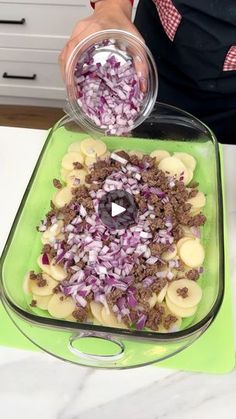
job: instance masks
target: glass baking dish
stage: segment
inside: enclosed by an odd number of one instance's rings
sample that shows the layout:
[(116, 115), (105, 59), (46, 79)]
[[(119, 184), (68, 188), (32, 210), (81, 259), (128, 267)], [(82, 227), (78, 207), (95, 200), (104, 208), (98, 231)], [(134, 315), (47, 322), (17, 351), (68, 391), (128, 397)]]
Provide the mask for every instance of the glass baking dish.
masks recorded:
[(191, 323), (185, 319), (182, 329), (176, 332), (162, 334), (157, 332), (120, 329), (97, 325), (77, 323), (52, 318), (48, 313), (37, 308), (32, 311), (27, 302), (22, 287), (23, 278), (26, 272), (37, 268), (36, 260), (41, 248), (40, 236), (36, 231), (35, 227), (49, 209), (49, 203), (53, 193), (52, 179), (59, 177), (60, 162), (70, 143), (87, 137), (67, 115), (50, 131), (24, 195), (6, 244), (0, 264), (1, 274), (1, 295), (3, 303), (12, 320), (26, 337), (45, 351), (61, 359), (81, 365), (105, 368), (128, 368), (146, 365), (163, 360), (179, 352), (194, 342), (210, 325), (220, 309), (224, 292), (224, 235), (220, 164), (218, 144), (213, 134), (206, 126), (189, 114), (167, 105), (157, 104), (156, 108), (145, 122), (135, 130), (129, 138), (117, 137), (108, 137), (104, 139), (109, 149), (139, 150), (148, 153), (157, 148), (169, 151), (183, 151), (192, 154), (198, 161), (195, 180), (200, 182), (201, 189), (207, 196), (207, 204), (204, 212), (208, 218), (203, 230), (202, 240), (206, 253), (204, 265), (204, 273), (199, 281), (203, 289), (203, 296), (198, 309)]

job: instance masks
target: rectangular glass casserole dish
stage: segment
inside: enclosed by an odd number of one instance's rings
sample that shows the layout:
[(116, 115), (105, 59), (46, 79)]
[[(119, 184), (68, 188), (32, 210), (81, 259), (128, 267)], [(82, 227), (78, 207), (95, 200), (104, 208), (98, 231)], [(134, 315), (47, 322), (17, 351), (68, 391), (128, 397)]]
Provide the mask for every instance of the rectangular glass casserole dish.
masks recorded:
[(41, 249), (40, 237), (35, 228), (49, 208), (49, 203), (53, 193), (52, 179), (59, 176), (60, 162), (70, 143), (88, 137), (66, 116), (52, 129), (46, 141), (22, 201), (7, 242), (1, 261), (1, 287), (3, 303), (15, 323), (26, 336), (44, 350), (56, 356), (79, 364), (110, 368), (126, 368), (143, 365), (162, 360), (175, 354), (189, 345), (206, 330), (217, 314), (223, 298), (224, 284), (223, 212), (221, 190), (221, 179), (218, 144), (213, 135), (202, 123), (186, 113), (165, 105), (159, 105), (146, 122), (133, 133), (133, 138), (106, 138), (105, 141), (111, 151), (120, 148), (128, 150), (138, 150), (149, 153), (157, 148), (169, 151), (183, 151), (192, 154), (198, 162), (195, 179), (200, 183), (201, 189), (207, 196), (207, 204), (204, 212), (207, 217), (207, 222), (203, 229), (202, 237), (206, 255), (204, 266), (205, 270), (199, 282), (203, 289), (203, 296), (197, 312), (190, 324), (185, 320), (181, 331), (163, 334), (155, 332), (120, 329), (65, 321), (53, 319), (43, 311), (37, 309), (33, 311), (29, 307), (22, 289), (22, 282), (26, 271), (37, 269), (36, 261)]

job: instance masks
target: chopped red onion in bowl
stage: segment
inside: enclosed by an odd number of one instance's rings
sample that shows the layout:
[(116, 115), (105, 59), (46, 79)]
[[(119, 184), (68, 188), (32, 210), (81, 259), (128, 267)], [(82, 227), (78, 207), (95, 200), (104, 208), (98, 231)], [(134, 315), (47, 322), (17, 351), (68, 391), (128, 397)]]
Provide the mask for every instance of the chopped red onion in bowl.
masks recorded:
[(133, 126), (142, 109), (142, 105), (145, 95), (140, 88), (140, 84), (132, 59), (128, 60), (127, 62), (123, 63), (118, 59), (119, 55), (114, 52), (109, 55), (105, 62), (96, 62), (93, 55), (96, 48), (82, 54), (75, 68), (74, 76), (77, 92), (77, 102), (87, 117), (100, 128), (104, 129), (107, 134), (121, 135), (129, 131)]

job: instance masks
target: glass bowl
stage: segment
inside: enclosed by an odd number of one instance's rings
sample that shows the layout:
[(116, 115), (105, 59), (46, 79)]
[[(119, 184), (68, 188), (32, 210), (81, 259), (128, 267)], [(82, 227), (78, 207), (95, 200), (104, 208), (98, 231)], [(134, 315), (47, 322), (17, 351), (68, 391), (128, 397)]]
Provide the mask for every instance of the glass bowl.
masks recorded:
[[(113, 56), (122, 64), (132, 61), (136, 67), (142, 65), (147, 75), (146, 80), (146, 90), (139, 112), (135, 118), (132, 128), (133, 130), (144, 121), (151, 112), (156, 102), (158, 87), (158, 77), (155, 62), (149, 49), (139, 38), (126, 31), (110, 29), (98, 32), (86, 38), (80, 43), (76, 47), (69, 58), (66, 69), (66, 85), (68, 102), (66, 108), (67, 113), (87, 132), (91, 133), (94, 137), (105, 134), (106, 128), (100, 128), (91, 118), (87, 116), (78, 102), (78, 93), (75, 78), (76, 68), (79, 61), (90, 60), (92, 56), (94, 64), (100, 63), (104, 64), (109, 57)], [(131, 127), (127, 127), (126, 134), (131, 129)]]
[(35, 227), (49, 209), (49, 203), (53, 192), (52, 179), (59, 177), (61, 160), (71, 142), (85, 138), (86, 134), (80, 132), (77, 124), (68, 116), (59, 121), (49, 134), (23, 198), (4, 250), (0, 265), (1, 273), (1, 293), (3, 304), (13, 321), (26, 337), (45, 351), (61, 359), (81, 365), (105, 368), (128, 368), (142, 366), (163, 360), (181, 351), (195, 341), (210, 325), (220, 309), (224, 292), (224, 235), (220, 164), (218, 144), (212, 132), (203, 124), (192, 116), (173, 107), (157, 103), (156, 108), (145, 122), (132, 133), (133, 137), (128, 138), (108, 137), (104, 139), (109, 149), (139, 150), (148, 153), (157, 148), (169, 151), (181, 151), (191, 153), (198, 161), (195, 178), (200, 184), (203, 191), (207, 196), (207, 204), (204, 212), (207, 217), (207, 222), (203, 229), (202, 239), (206, 254), (204, 266), (205, 270), (199, 281), (203, 291), (203, 296), (196, 313), (189, 321), (184, 321), (180, 331), (165, 334), (156, 332), (119, 329), (103, 326), (53, 319), (48, 313), (37, 308), (32, 310), (27, 303), (22, 287), (23, 279), (26, 272), (37, 268), (36, 260), (41, 248), (40, 236), (36, 231)]

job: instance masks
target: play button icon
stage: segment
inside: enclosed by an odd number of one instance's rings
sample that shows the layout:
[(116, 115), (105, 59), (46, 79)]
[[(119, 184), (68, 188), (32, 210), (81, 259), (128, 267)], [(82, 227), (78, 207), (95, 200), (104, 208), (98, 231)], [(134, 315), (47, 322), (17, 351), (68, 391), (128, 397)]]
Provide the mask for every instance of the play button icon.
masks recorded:
[(113, 230), (126, 228), (136, 222), (137, 206), (135, 201), (132, 195), (127, 192), (123, 190), (115, 190), (105, 194), (101, 199), (99, 203), (98, 212), (101, 220), (108, 228)]
[(112, 201), (111, 208), (111, 216), (114, 217), (125, 212), (126, 210), (127, 209), (123, 207), (113, 202)]

